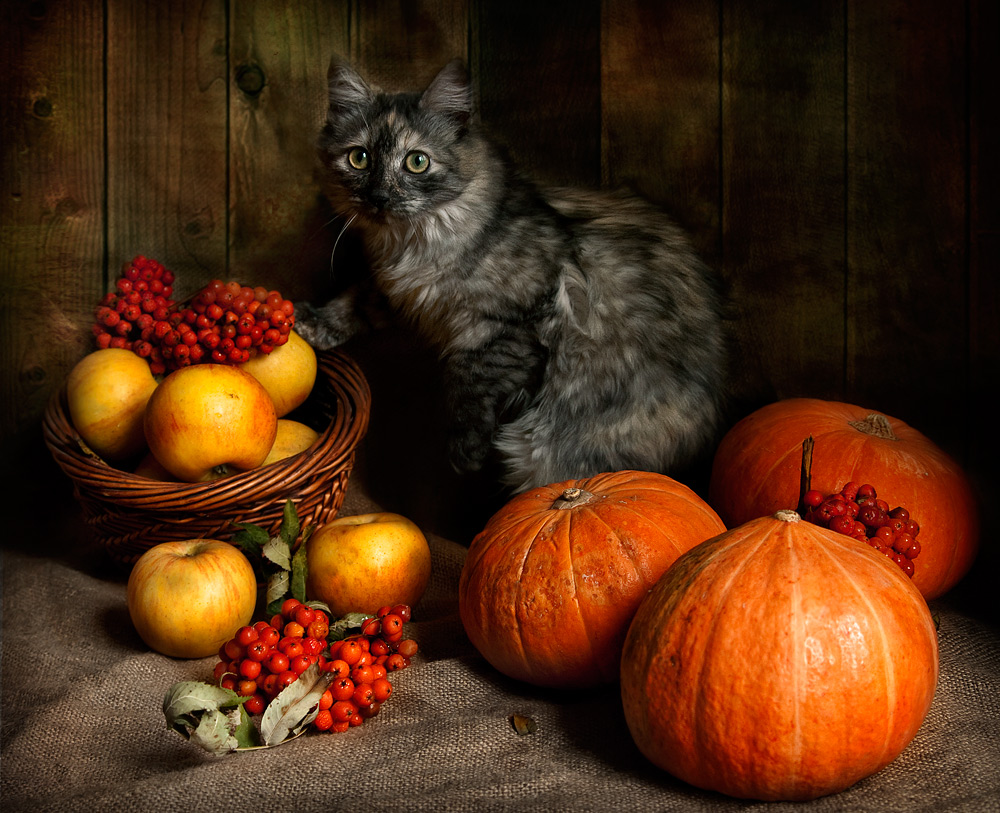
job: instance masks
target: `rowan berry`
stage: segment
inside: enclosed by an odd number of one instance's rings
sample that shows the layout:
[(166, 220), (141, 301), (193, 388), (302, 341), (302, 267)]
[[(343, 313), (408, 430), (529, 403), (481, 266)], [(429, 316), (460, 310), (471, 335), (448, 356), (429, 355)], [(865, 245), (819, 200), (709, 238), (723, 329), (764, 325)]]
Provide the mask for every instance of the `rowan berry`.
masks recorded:
[(280, 674), (288, 670), (289, 666), (289, 659), (283, 652), (275, 650), (271, 652), (266, 661), (266, 665), (270, 672), (276, 674)]
[(296, 622), (304, 628), (307, 628), (312, 621), (315, 620), (315, 611), (307, 605), (301, 604), (295, 610), (293, 617), (294, 621)]
[(390, 613), (381, 619), (382, 630), (381, 634), (387, 641), (392, 642), (400, 639), (403, 632), (403, 622), (401, 617), (393, 613)]
[(364, 651), (358, 641), (353, 639), (349, 639), (344, 641), (339, 649), (339, 658), (344, 661), (350, 666), (357, 664), (361, 657)]
[(245, 656), (248, 659), (243, 662), (260, 662), (266, 659), (272, 650), (264, 641), (258, 638), (258, 640), (252, 642), (247, 646)]
[(418, 651), (418, 645), (416, 641), (412, 639), (403, 639), (396, 646), (396, 652), (404, 657), (408, 659), (413, 657)]
[(333, 673), (335, 680), (341, 678), (349, 677), (351, 670), (351, 666), (345, 661), (339, 658), (328, 661), (326, 668), (327, 671)]
[(266, 706), (267, 702), (263, 694), (258, 691), (249, 697), (249, 699), (243, 704), (248, 714), (254, 715), (263, 713)]
[(302, 638), (305, 634), (305, 630), (303, 626), (297, 622), (292, 621), (285, 624), (283, 631), (283, 636), (290, 638)]
[(259, 676), (262, 670), (261, 663), (257, 660), (247, 658), (241, 661), (239, 667), (239, 673), (245, 678), (251, 680), (256, 680)]
[(278, 650), (285, 654), (290, 659), (297, 657), (304, 653), (303, 639), (292, 637), (284, 637), (277, 645)]
[(380, 703), (385, 702), (391, 696), (393, 689), (392, 685), (389, 680), (384, 677), (378, 677), (373, 680), (371, 684), (374, 700)]
[(311, 660), (308, 655), (300, 654), (290, 659), (290, 670), (301, 676), (312, 664)]
[(331, 683), (329, 690), (335, 700), (349, 700), (353, 695), (356, 687), (353, 681), (348, 677), (336, 679)]
[(349, 700), (337, 700), (331, 707), (330, 711), (332, 716), (335, 721), (341, 721), (350, 723), (352, 719), (358, 717), (358, 710), (355, 704)]
[(328, 731), (332, 726), (334, 721), (331, 711), (328, 709), (321, 709), (317, 714), (312, 723), (314, 728), (320, 731)]
[(370, 683), (361, 683), (356, 685), (352, 698), (355, 704), (360, 708), (375, 701), (374, 689)]

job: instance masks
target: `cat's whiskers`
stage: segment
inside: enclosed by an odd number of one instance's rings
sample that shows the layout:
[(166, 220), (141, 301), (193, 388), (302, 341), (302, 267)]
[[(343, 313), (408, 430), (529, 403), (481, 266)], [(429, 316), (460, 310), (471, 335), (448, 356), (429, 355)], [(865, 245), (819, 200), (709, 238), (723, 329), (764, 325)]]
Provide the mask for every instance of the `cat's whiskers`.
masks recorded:
[[(331, 250), (329, 266), (329, 270), (331, 274), (333, 273), (334, 255), (341, 239), (346, 231), (357, 217), (356, 212), (344, 223), (334, 242), (334, 244)], [(338, 216), (330, 220), (326, 225), (328, 226), (335, 222), (340, 217)]]

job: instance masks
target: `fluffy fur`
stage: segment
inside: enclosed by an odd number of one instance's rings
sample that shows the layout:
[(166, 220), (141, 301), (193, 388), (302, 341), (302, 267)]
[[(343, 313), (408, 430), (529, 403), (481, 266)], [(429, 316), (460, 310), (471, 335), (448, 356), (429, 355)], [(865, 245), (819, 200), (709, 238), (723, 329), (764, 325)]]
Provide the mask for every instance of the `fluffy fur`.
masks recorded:
[[(327, 194), (336, 213), (363, 238), (375, 292), (397, 314), (411, 321), (443, 357), (451, 424), (450, 457), (458, 470), (477, 470), (496, 453), (506, 469), (506, 482), (517, 490), (606, 471), (634, 469), (668, 472), (688, 462), (713, 435), (720, 417), (725, 346), (717, 285), (680, 230), (657, 208), (634, 196), (578, 190), (543, 190), (519, 173), (501, 150), (474, 125), (470, 89), (460, 63), (448, 65), (423, 93), (387, 94), (371, 87), (348, 66), (335, 60), (329, 74), (329, 112), (319, 140)], [(320, 308), (303, 308), (296, 329), (316, 347), (341, 345), (370, 321), (370, 293), (356, 287)]]

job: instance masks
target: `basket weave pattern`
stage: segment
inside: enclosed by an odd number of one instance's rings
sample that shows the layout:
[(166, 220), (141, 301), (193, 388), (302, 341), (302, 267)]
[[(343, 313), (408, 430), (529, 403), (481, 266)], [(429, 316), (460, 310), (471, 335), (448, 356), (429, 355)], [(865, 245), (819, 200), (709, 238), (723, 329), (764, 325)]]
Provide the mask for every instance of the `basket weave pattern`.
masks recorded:
[(360, 369), (352, 359), (340, 351), (319, 352), (316, 386), (306, 403), (290, 416), (320, 430), (320, 437), (309, 449), (268, 466), (204, 483), (176, 483), (151, 480), (111, 466), (86, 452), (68, 416), (65, 387), (53, 394), (43, 418), (43, 434), (48, 447), (58, 465), (72, 481), (87, 523), (113, 560), (130, 566), (149, 548), (161, 542), (201, 537), (228, 540), (238, 529), (233, 524), (247, 522), (261, 526), (273, 535), (278, 531), (286, 499), (294, 502), (301, 526), (321, 524), (333, 518), (342, 505), (357, 446), (367, 429), (370, 412), (370, 389)]

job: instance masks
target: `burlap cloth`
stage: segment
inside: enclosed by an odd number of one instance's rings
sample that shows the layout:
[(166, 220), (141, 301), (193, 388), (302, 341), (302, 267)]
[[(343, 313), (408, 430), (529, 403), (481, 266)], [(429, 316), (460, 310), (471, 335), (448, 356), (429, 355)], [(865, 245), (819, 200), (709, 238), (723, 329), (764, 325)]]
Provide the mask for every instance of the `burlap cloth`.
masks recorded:
[[(166, 728), (160, 705), (166, 688), (178, 680), (208, 678), (214, 659), (178, 662), (148, 651), (133, 631), (125, 609), (125, 577), (101, 564), (102, 550), (87, 550), (79, 528), (66, 556), (43, 555), (29, 538), (8, 541), (3, 558), (2, 736), (2, 810), (7, 811), (227, 811), (396, 811), (581, 810), (720, 811), (744, 809), (839, 811), (1000, 811), (1000, 642), (992, 625), (939, 602), (941, 673), (933, 708), (916, 738), (894, 764), (843, 793), (804, 805), (747, 803), (693, 789), (648, 765), (629, 739), (615, 687), (581, 694), (559, 694), (516, 684), (491, 669), (465, 639), (457, 613), (456, 587), (466, 547), (432, 534), (433, 579), (416, 611), (412, 630), (422, 650), (412, 666), (394, 676), (395, 692), (379, 716), (344, 734), (311, 733), (275, 748), (214, 758)], [(377, 508), (353, 480), (343, 512), (360, 513)], [(538, 723), (535, 734), (517, 735), (509, 719), (513, 713), (527, 714)]]

